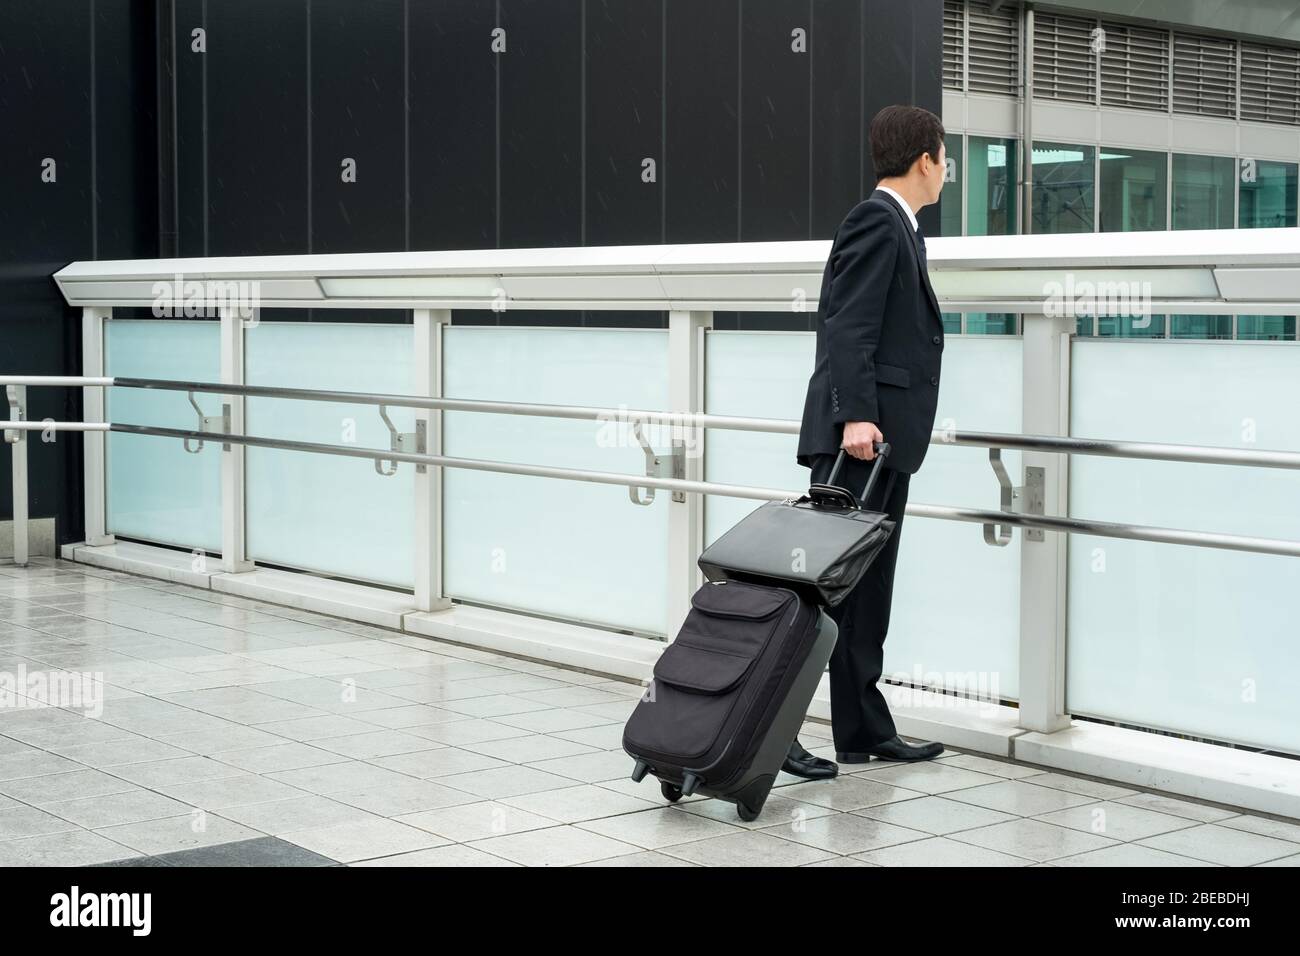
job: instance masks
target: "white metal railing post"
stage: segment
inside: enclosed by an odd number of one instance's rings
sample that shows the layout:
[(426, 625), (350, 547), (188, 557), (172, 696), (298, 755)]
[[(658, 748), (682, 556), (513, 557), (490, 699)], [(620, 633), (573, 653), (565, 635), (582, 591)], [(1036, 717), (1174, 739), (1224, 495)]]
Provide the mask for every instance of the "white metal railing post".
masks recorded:
[[(247, 559), (246, 544), (245, 470), (246, 446), (229, 442), (221, 450), (222, 526), (222, 569), (228, 573), (250, 572), (255, 565)], [(220, 379), (223, 384), (245, 385), (244, 336), (245, 322), (236, 306), (223, 306), (220, 310)], [(245, 398), (240, 395), (223, 395), (223, 415), (228, 433), (239, 436), (245, 434)]]
[[(83, 437), (83, 468), (85, 541), (88, 546), (100, 546), (114, 544), (115, 538), (107, 532), (106, 497), (107, 492), (106, 451), (106, 436), (103, 432), (87, 431)], [(112, 318), (112, 307), (88, 307), (83, 309), (82, 332), (83, 375), (87, 377), (103, 377), (105, 373), (105, 323)], [(106, 394), (103, 386), (83, 387), (83, 421), (98, 422), (106, 420)]]
[[(1019, 670), (1019, 727), (1047, 734), (1070, 726), (1065, 705), (1066, 619), (1068, 584), (1068, 536), (1065, 532), (1021, 529)], [(1070, 339), (1077, 321), (1071, 316), (1024, 315), (1022, 374), (1022, 433), (1065, 437), (1070, 431)], [(1027, 450), (1023, 452), (1024, 481), (1022, 495), (1030, 494), (1029, 488), (1042, 486), (1041, 513), (1068, 515), (1069, 456), (1065, 454)]]
[[(667, 635), (670, 641), (689, 612), (691, 596), (702, 581), (696, 562), (703, 547), (704, 529), (704, 497), (696, 493), (674, 493), (669, 503), (668, 570), (666, 621)], [(669, 316), (669, 379), (668, 410), (675, 414), (704, 412), (705, 334), (712, 327), (713, 313), (705, 311), (670, 311)], [(678, 427), (674, 440), (684, 441), (684, 472), (680, 477), (695, 481), (704, 479), (704, 428)]]
[[(29, 560), (29, 491), (27, 449), (29, 444), (26, 430), (11, 429), (4, 431), (4, 440), (11, 445), (12, 472), (13, 560), (18, 567), (25, 567)], [(9, 420), (13, 422), (27, 421), (26, 385), (6, 385), (6, 396), (9, 407)]]
[[(452, 602), (443, 593), (443, 521), (442, 516), (443, 468), (430, 466), (417, 466), (414, 481), (415, 548), (414, 555), (415, 604), (419, 611), (433, 611), (449, 608)], [(443, 385), (443, 330), (451, 321), (451, 310), (416, 309), (414, 315), (415, 395), (440, 399)], [(416, 415), (417, 451), (434, 455), (442, 455), (442, 411), (434, 409), (418, 409)]]

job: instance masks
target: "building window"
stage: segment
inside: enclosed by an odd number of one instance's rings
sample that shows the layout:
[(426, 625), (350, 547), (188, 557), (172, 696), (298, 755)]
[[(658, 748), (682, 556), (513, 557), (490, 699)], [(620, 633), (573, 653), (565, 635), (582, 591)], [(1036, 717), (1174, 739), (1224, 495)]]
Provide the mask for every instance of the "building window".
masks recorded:
[(1110, 316), (1102, 316), (1098, 318), (1097, 327), (1098, 335), (1104, 337), (1147, 338), (1163, 338), (1165, 334), (1165, 316), (1157, 314), (1136, 316), (1132, 315)]
[(1240, 169), (1240, 203), (1239, 226), (1244, 228), (1295, 227), (1297, 223), (1297, 164), (1249, 159), (1242, 159)]
[(1163, 230), (1167, 228), (1166, 203), (1168, 153), (1102, 147), (1101, 153), (1100, 232)]
[(1173, 162), (1172, 229), (1203, 229), (1232, 228), (1234, 211), (1235, 163), (1231, 157), (1223, 157), (1174, 154)]
[(969, 156), (966, 182), (967, 198), (967, 235), (977, 236), (1014, 234), (1018, 232), (1017, 174), (1018, 150), (1016, 140), (970, 136), (968, 140)]
[(944, 140), (947, 168), (943, 189), (940, 195), (940, 236), (962, 236), (963, 170), (964, 165), (963, 146), (963, 138), (961, 134), (947, 135)]
[(1082, 233), (1094, 231), (1094, 148), (1090, 146), (1036, 142), (1033, 148), (1032, 231), (1039, 234)]
[(1016, 313), (968, 313), (966, 317), (966, 333), (974, 335), (1014, 335), (1018, 333)]
[(1182, 315), (1176, 314), (1171, 317), (1171, 338), (1232, 339), (1232, 315)]
[(1237, 321), (1237, 338), (1252, 340), (1296, 340), (1296, 316), (1264, 315), (1239, 315)]

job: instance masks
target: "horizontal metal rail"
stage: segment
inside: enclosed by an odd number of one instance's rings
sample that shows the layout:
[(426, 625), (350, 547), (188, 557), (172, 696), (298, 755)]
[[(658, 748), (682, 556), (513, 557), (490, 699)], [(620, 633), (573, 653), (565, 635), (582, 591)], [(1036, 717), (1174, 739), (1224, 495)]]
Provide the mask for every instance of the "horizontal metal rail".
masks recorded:
[(115, 381), (113, 377), (57, 376), (26, 376), (0, 375), (0, 388), (11, 385), (20, 386), (86, 387), (101, 386), (112, 386)]
[[(405, 452), (140, 425), (109, 424), (108, 429), (113, 432), (176, 438), (357, 458), (569, 480), (763, 500), (790, 499), (803, 493), (798, 491), (556, 467)], [(1049, 516), (1035, 516), (998, 511), (911, 503), (905, 509), (911, 515), (983, 524), (994, 523), (1054, 531), (1294, 557), (1300, 557), (1300, 542), (1276, 539)]]
[(931, 443), (973, 446), (1017, 450), (1133, 459), (1291, 469), (1300, 469), (1300, 452), (1240, 449), (1226, 447), (1049, 436), (1027, 436), (1005, 433), (963, 431), (951, 433), (955, 437), (949, 438), (936, 429)]
[(503, 414), (594, 421), (616, 420), (678, 426), (788, 434), (798, 434), (800, 423), (787, 420), (670, 412), (638, 409), (504, 402), (325, 390), (125, 378), (116, 378), (112, 384), (118, 387), (186, 391), (244, 396), (437, 410)]
[(7, 431), (52, 431), (75, 432), (100, 431), (106, 432), (111, 430), (111, 423), (95, 422), (90, 423), (76, 422), (63, 422), (32, 420), (12, 421), (0, 419), (0, 429)]
[[(421, 465), (762, 500), (796, 498), (802, 492), (770, 488), (437, 455), (156, 426), (100, 422), (4, 421), (6, 431), (101, 431), (152, 436)], [(131, 387), (252, 395), (267, 397), (447, 409), (597, 420), (614, 414), (647, 421), (758, 431), (798, 431), (796, 422), (592, 408), (423, 398), (408, 396), (149, 380), (0, 376), (0, 385), (78, 385)], [(1285, 556), (1300, 556), (1300, 542), (1276, 539), (1072, 518), (913, 503), (907, 505), (907, 514), (942, 519), (1108, 537)], [(943, 443), (1051, 452), (1300, 469), (1300, 454), (1288, 452), (1258, 452), (1235, 449), (968, 432), (957, 435), (935, 432)]]
[[(687, 427), (780, 434), (799, 434), (799, 421), (632, 409), (503, 402), (355, 392), (118, 377), (102, 378), (66, 377), (0, 376), (0, 384), (122, 387), (299, 400), (598, 421), (619, 421)], [(931, 444), (966, 446), (1131, 459), (1230, 465), (1300, 470), (1300, 452), (1242, 449), (1224, 447), (988, 432), (936, 430), (932, 431)]]

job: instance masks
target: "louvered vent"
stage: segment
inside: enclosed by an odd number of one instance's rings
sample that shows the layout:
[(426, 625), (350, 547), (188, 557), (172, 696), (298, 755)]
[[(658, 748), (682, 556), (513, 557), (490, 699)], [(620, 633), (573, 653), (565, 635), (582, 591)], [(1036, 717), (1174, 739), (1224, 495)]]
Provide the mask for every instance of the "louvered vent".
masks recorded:
[(1103, 23), (1105, 48), (1101, 55), (1101, 104), (1106, 106), (1163, 111), (1167, 109), (1169, 84), (1168, 33), (1112, 23)]
[(1260, 122), (1300, 124), (1300, 50), (1288, 48), (1256, 46), (1243, 43), (1241, 50), (1241, 119)]
[(1091, 34), (1096, 22), (1091, 20), (1037, 12), (1034, 18), (1034, 98), (1064, 100), (1094, 104), (1096, 95), (1096, 62), (1091, 47)]
[(1177, 112), (1231, 118), (1235, 118), (1237, 89), (1236, 78), (1236, 41), (1230, 39), (1182, 34), (1174, 34), (1173, 109)]
[(1018, 94), (1019, 74), (1019, 43), (1017, 6), (1005, 4), (995, 12), (991, 10), (989, 0), (969, 0), (967, 12), (969, 34), (967, 44), (968, 57), (967, 72), (970, 91), (1014, 96)]
[(943, 41), (943, 84), (946, 89), (963, 90), (964, 47), (964, 13), (962, 0), (944, 0)]

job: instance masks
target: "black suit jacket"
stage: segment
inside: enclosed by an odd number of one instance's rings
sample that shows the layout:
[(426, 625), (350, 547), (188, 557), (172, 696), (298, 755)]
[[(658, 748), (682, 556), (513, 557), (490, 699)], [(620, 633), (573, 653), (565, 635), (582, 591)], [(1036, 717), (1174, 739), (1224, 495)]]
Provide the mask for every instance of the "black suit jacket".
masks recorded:
[(920, 243), (902, 207), (886, 193), (878, 190), (851, 210), (837, 230), (823, 276), (817, 317), (815, 366), (808, 387), (797, 453), (797, 462), (810, 467), (813, 454), (839, 452), (845, 421), (875, 422), (891, 448), (889, 467), (911, 474), (918, 470), (927, 452), (935, 418), (944, 335), (941, 313), (924, 265)]

